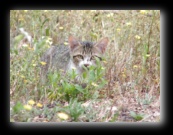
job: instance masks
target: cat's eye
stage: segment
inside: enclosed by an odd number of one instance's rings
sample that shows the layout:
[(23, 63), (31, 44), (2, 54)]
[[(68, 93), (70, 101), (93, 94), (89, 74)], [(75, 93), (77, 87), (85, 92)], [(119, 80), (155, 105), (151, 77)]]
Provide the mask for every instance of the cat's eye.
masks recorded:
[(73, 58), (83, 59), (83, 56), (81, 55), (75, 55), (77, 56), (73, 56)]

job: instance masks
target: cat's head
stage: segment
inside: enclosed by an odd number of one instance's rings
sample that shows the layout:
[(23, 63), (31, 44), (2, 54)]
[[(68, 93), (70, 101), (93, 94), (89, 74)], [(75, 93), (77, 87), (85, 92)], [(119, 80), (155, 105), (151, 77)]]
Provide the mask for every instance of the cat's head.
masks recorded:
[(68, 40), (69, 42), (70, 49), (70, 53), (73, 63), (77, 69), (81, 70), (81, 71), (83, 70), (83, 66), (88, 67), (92, 65), (96, 65), (96, 59), (102, 60), (102, 57), (106, 49), (108, 43), (108, 39), (107, 37), (103, 38), (99, 41), (97, 43), (87, 42), (89, 41), (81, 42), (77, 40), (77, 39), (72, 36), (70, 36)]

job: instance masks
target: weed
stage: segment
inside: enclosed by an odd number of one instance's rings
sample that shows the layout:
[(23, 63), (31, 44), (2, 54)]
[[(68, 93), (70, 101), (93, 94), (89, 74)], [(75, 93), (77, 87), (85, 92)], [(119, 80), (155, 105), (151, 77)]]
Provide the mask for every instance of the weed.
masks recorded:
[(130, 115), (137, 121), (139, 121), (143, 119), (144, 118), (144, 114), (138, 114), (132, 111), (131, 110)]

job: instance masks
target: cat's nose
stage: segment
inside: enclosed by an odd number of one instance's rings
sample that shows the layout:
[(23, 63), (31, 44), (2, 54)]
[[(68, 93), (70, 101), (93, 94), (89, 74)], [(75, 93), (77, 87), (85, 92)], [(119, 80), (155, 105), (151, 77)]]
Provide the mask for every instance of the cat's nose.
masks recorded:
[(85, 67), (88, 67), (90, 65), (88, 64), (84, 64)]

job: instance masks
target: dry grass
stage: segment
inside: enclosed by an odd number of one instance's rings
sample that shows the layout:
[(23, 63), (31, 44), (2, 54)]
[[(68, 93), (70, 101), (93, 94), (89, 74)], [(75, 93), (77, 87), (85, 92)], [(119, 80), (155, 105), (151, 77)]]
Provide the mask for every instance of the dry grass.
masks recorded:
[[(103, 37), (109, 37), (109, 44), (107, 48), (105, 65), (106, 71), (106, 79), (108, 80), (108, 84), (103, 89), (99, 90), (99, 97), (96, 101), (91, 99), (81, 103), (77, 109), (79, 109), (83, 104), (88, 103), (88, 105), (84, 107), (85, 113), (81, 113), (76, 121), (90, 121), (103, 122), (107, 121), (111, 122), (128, 121), (137, 121), (130, 114), (131, 110), (137, 114), (145, 114), (142, 120), (138, 120), (139, 122), (148, 121), (160, 122), (160, 36), (160, 11), (144, 10), (131, 10), (127, 11), (121, 10), (114, 11), (94, 10), (93, 11), (87, 10), (80, 10), (38, 11), (21, 11), (11, 11), (10, 16), (10, 93), (11, 113), (10, 115), (11, 121), (61, 121), (51, 114), (47, 116), (50, 106), (46, 106), (51, 103), (48, 99), (48, 86), (44, 86), (40, 84), (40, 67), (40, 57), (51, 44), (58, 44), (66, 42), (69, 35), (73, 35), (79, 39), (82, 40), (96, 41)], [(16, 105), (18, 100), (22, 106), (27, 103), (30, 99), (43, 104), (45, 108), (40, 109), (38, 108), (34, 110), (34, 115), (30, 112), (20, 109), (20, 105)], [(57, 103), (54, 107), (53, 113), (62, 112), (70, 113), (64, 109), (70, 103), (61, 103), (61, 101), (54, 101)], [(29, 42), (18, 29), (22, 27), (32, 37), (32, 41)], [(42, 38), (43, 36), (51, 38), (50, 42), (46, 42), (47, 38)], [(15, 106), (19, 111), (13, 111)], [(57, 106), (62, 108), (60, 110), (56, 108)], [(73, 119), (69, 119), (65, 121), (73, 121)], [(23, 117), (19, 117), (20, 114), (24, 115)], [(76, 106), (80, 103), (75, 102)]]

